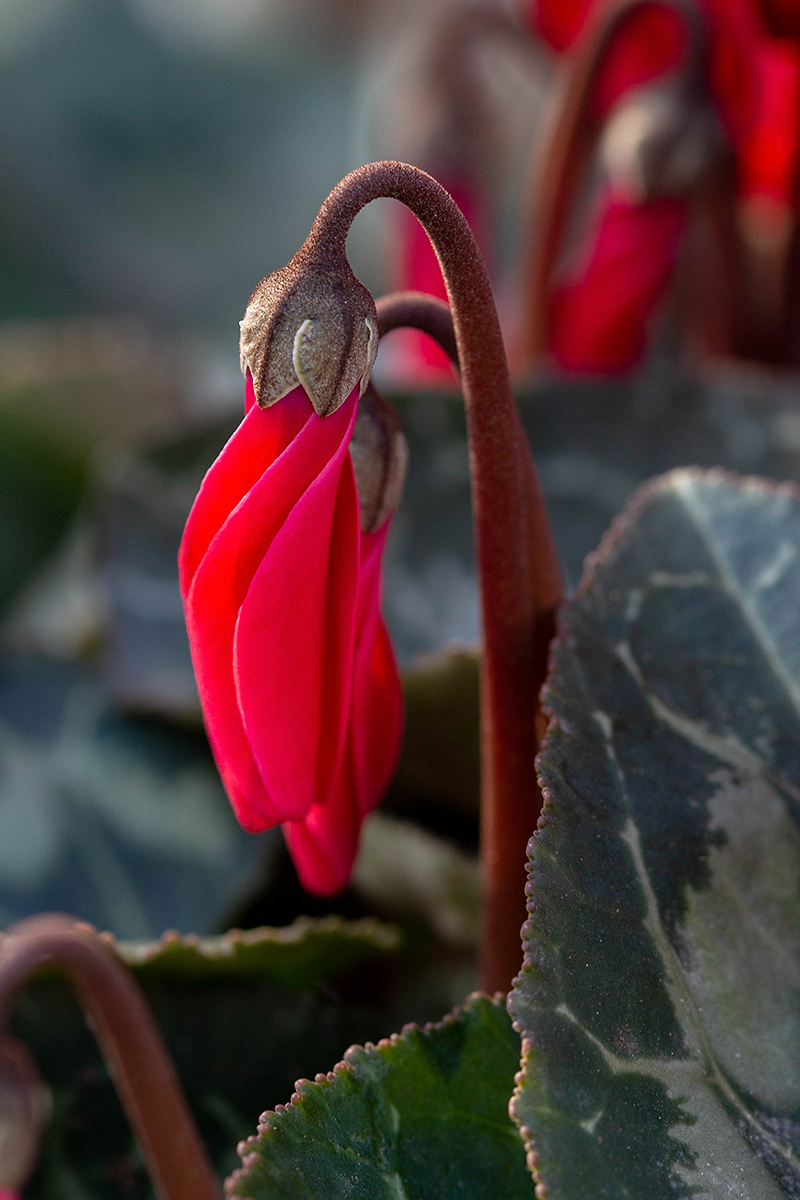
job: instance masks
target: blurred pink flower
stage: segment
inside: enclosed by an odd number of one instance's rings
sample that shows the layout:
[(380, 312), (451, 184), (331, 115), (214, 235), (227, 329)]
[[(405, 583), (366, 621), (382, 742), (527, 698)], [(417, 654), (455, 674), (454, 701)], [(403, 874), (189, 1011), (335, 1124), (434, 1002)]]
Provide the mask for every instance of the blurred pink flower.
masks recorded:
[(649, 318), (669, 284), (686, 226), (686, 205), (676, 197), (661, 197), (638, 205), (614, 197), (605, 191), (598, 202), (597, 227), (590, 240), (589, 257), (554, 290), (550, 312), (550, 352), (563, 370), (579, 373), (621, 373), (640, 359), (646, 350)]
[[(800, 8), (796, 0), (701, 0), (697, 7), (706, 28), (708, 50), (705, 85), (734, 154), (736, 167), (736, 195), (744, 236), (756, 242), (772, 239), (796, 224), (800, 165)], [(687, 225), (689, 197), (667, 193), (635, 201), (609, 185), (600, 192), (578, 254), (553, 291), (548, 350), (564, 369), (587, 372), (616, 372), (631, 366), (644, 354), (653, 317), (670, 284)], [(593, 116), (602, 122), (621, 98), (644, 85), (654, 84), (679, 65), (686, 46), (686, 35), (676, 9), (656, 1), (631, 10), (605, 52), (592, 91)], [(570, 53), (603, 10), (602, 0), (530, 0), (524, 4), (532, 28), (560, 54)]]

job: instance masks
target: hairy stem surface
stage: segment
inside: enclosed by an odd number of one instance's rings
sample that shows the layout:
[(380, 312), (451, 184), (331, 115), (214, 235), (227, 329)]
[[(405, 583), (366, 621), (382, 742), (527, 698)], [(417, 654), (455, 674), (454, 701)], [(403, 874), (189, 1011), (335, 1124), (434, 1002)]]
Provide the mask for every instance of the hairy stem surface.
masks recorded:
[(534, 763), (541, 730), (538, 697), (546, 672), (547, 652), (561, 595), (560, 572), (542, 494), (511, 390), (505, 349), (486, 268), (469, 226), (448, 193), (429, 175), (404, 163), (385, 162), (368, 165), (349, 174), (327, 197), (300, 255), (316, 266), (341, 259), (350, 225), (361, 208), (374, 199), (390, 196), (406, 204), (423, 225), (435, 249), (446, 284), (454, 328), (467, 419), (477, 562), (482, 604), (481, 735), (482, 775), (481, 846), (484, 896), (481, 980), (488, 991), (507, 990), (521, 963), (520, 928), (525, 916), (525, 849), (535, 825), (540, 803)]

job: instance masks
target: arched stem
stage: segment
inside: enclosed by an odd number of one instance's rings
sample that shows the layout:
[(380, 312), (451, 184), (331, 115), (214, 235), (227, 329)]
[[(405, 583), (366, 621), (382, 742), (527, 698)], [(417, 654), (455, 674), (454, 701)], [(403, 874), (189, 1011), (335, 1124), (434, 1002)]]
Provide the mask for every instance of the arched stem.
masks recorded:
[(538, 703), (561, 590), (559, 566), (541, 490), (511, 390), (504, 344), (485, 265), (467, 222), (446, 191), (431, 176), (405, 163), (381, 162), (357, 169), (336, 186), (324, 203), (299, 258), (317, 266), (341, 262), (350, 225), (361, 208), (374, 199), (388, 196), (406, 204), (423, 225), (436, 251), (446, 286), (454, 326), (467, 419), (477, 564), (482, 606), (481, 730), (482, 774), (481, 849), (484, 894), (481, 980), (488, 991), (507, 990), (521, 963), (520, 928), (524, 919), (525, 847), (534, 829), (540, 803), (534, 761), (541, 732)]
[(92, 928), (66, 916), (49, 914), (19, 922), (0, 938), (0, 1029), (7, 1026), (15, 995), (33, 973), (44, 966), (61, 969), (69, 978), (102, 1051), (160, 1200), (219, 1200), (220, 1189), (184, 1097), (172, 1063), (142, 993), (131, 975)]
[(425, 293), (414, 291), (398, 291), (379, 298), (376, 302), (379, 337), (395, 329), (409, 327), (427, 333), (448, 356), (457, 372), (459, 368), (458, 353), (452, 315), (446, 302)]

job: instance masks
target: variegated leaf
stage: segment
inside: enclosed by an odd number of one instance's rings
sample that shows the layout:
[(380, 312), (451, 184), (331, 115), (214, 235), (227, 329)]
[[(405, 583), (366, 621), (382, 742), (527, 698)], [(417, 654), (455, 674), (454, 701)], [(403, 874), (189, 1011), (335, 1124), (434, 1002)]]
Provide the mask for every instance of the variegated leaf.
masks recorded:
[(695, 471), (676, 471), (644, 489), (601, 548), (576, 599), (566, 607), (546, 698), (555, 718), (540, 765), (548, 795), (539, 831), (533, 841), (526, 961), (510, 1007), (524, 1038), (523, 1077), (513, 1103), (541, 1189), (552, 1200), (672, 1200), (702, 1196), (718, 1200), (770, 1200), (800, 1196), (800, 494), (788, 488)]

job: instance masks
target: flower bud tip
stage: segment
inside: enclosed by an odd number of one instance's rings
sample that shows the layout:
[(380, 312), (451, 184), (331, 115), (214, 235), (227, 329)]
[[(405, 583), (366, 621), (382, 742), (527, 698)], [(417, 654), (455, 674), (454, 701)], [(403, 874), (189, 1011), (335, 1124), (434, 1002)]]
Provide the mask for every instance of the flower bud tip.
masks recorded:
[(337, 410), (357, 384), (362, 395), (368, 383), (377, 350), (377, 320), (374, 301), (368, 290), (357, 280), (344, 257), (337, 263), (316, 263), (304, 247), (287, 266), (265, 277), (254, 291), (240, 326), (240, 359), (243, 372), (250, 370), (259, 407), (270, 407), (300, 383), (305, 389), (317, 414), (323, 417)]

